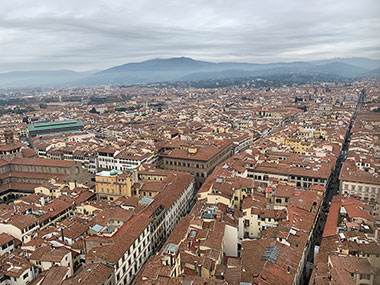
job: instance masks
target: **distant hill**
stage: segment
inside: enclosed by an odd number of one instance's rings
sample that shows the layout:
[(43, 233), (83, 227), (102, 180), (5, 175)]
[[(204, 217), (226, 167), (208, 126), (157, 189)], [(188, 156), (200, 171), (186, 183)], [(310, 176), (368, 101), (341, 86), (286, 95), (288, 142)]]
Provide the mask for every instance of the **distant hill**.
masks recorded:
[(365, 74), (366, 77), (375, 78), (380, 78), (380, 67), (375, 69), (374, 69), (367, 72)]
[(380, 67), (380, 60), (372, 60), (372, 59), (356, 57), (357, 58), (336, 58), (327, 60), (323, 60), (313, 61), (311, 63), (318, 65), (333, 63), (337, 62), (356, 66), (360, 67), (367, 70), (371, 70)]
[(0, 88), (21, 88), (44, 87), (53, 87), (59, 85), (63, 85), (66, 83), (81, 79), (85, 77), (86, 75), (69, 70), (63, 70), (49, 71), (44, 70), (40, 71), (34, 71), (12, 72), (0, 74)]
[(113, 67), (100, 72), (98, 74), (116, 73), (125, 72), (135, 72), (148, 71), (152, 72), (157, 71), (187, 71), (192, 70), (206, 69), (211, 68), (217, 65), (217, 64), (209, 62), (195, 60), (190, 58), (184, 57), (180, 57), (178, 58), (160, 59), (156, 59), (144, 61), (139, 63), (129, 63)]
[(380, 60), (374, 60), (366, 58), (340, 58), (307, 62), (280, 62), (265, 64), (230, 62), (224, 62), (216, 63), (196, 60), (186, 57), (176, 57), (178, 58), (158, 59), (154, 59), (141, 62), (129, 63), (117, 66), (98, 72), (76, 72), (68, 70), (46, 71), (14, 72), (0, 74), (0, 88), (48, 87), (67, 85), (128, 84), (191, 80), (197, 81), (202, 80), (254, 77), (264, 76), (264, 77), (288, 75), (301, 76), (319, 76), (323, 79), (330, 75), (336, 78), (349, 78), (372, 77), (379, 73), (380, 64)]
[(307, 71), (309, 72), (313, 72), (320, 73), (337, 75), (345, 77), (355, 77), (363, 75), (363, 74), (369, 70), (367, 70), (361, 67), (353, 65), (340, 62), (331, 62), (333, 63), (329, 63), (315, 66)]

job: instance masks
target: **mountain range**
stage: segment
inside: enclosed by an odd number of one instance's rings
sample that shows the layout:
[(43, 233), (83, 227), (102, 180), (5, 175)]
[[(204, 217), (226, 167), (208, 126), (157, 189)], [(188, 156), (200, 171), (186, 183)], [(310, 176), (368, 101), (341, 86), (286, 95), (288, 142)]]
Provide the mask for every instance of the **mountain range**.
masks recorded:
[(82, 85), (117, 84), (128, 84), (147, 83), (171, 81), (194, 81), (233, 78), (266, 77), (282, 75), (315, 75), (332, 76), (342, 79), (373, 77), (379, 78), (380, 72), (380, 60), (376, 60), (365, 58), (339, 58), (305, 62), (301, 61), (286, 63), (288, 62), (280, 62), (265, 64), (230, 62), (223, 62), (217, 63), (195, 60), (191, 58), (183, 57), (178, 58), (158, 59), (154, 59), (136, 63), (129, 63), (109, 68), (105, 70), (94, 72), (77, 72), (69, 70), (32, 71), (12, 72), (0, 74), (0, 88), (18, 88), (41, 87), (71, 86)]

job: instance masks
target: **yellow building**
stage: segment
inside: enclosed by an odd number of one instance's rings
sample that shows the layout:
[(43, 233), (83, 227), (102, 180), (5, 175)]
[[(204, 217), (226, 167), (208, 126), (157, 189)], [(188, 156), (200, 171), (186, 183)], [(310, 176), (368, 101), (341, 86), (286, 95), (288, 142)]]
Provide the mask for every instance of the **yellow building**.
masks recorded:
[(131, 171), (127, 173), (123, 173), (122, 171), (114, 170), (110, 171), (103, 171), (97, 174), (95, 178), (96, 184), (96, 194), (100, 200), (105, 200), (114, 201), (120, 197), (125, 196), (130, 197), (139, 195), (139, 193), (134, 193), (132, 190), (132, 186), (137, 180), (137, 171)]
[(284, 141), (284, 145), (287, 146), (288, 146), (296, 153), (303, 153), (308, 150), (312, 147), (312, 143), (302, 139), (285, 139)]
[(252, 194), (253, 184), (253, 179), (249, 178), (242, 178), (237, 178), (226, 179), (225, 181), (220, 181), (219, 182), (220, 178), (216, 179), (215, 182), (208, 185), (205, 184), (203, 188), (198, 192), (198, 200), (202, 200), (207, 199), (207, 204), (215, 204), (220, 203), (225, 205), (230, 208), (241, 209), (241, 204), (245, 197)]

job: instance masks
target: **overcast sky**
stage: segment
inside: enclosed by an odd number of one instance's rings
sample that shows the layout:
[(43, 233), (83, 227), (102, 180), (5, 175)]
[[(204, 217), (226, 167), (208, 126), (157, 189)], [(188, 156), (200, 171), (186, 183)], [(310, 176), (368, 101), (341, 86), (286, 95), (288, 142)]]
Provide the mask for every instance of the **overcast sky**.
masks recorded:
[(124, 63), (149, 59), (184, 56), (217, 62), (222, 61), (241, 61), (263, 63), (278, 61), (289, 61), (323, 59), (338, 57), (366, 57), (380, 59), (380, 0), (279, 0), (275, 1), (269, 0), (131, 0), (0, 0), (0, 72), (41, 69), (70, 69), (81, 71), (106, 68)]

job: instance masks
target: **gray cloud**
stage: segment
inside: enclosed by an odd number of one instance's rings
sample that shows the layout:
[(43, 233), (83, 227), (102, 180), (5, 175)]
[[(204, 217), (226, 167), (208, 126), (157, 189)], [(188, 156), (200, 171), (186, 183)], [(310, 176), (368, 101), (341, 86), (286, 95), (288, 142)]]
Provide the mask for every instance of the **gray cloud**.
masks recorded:
[(243, 0), (236, 1), (228, 0), (205, 1), (201, 0), (184, 1), (118, 0), (109, 1), (95, 0), (67, 1), (45, 0), (6, 0), (0, 2), (0, 72), (16, 70), (47, 69), (72, 69), (76, 70), (99, 69), (132, 61), (138, 61), (157, 57), (188, 56), (203, 60), (220, 61), (246, 61), (259, 63), (279, 61), (310, 60), (337, 57), (362, 57), (380, 58), (380, 2), (376, 0), (338, 0), (334, 1), (276, 0), (259, 1)]

